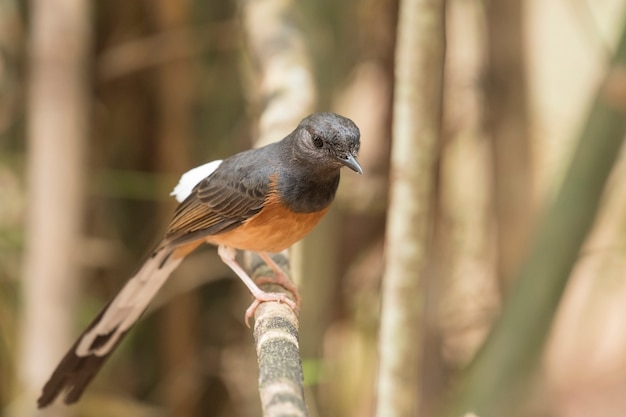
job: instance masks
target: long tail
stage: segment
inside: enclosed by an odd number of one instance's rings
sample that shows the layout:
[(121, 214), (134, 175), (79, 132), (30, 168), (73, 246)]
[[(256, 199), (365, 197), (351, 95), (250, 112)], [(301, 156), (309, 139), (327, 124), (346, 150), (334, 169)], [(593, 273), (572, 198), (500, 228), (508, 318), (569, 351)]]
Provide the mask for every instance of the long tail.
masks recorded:
[(38, 402), (39, 409), (52, 403), (61, 392), (67, 390), (64, 401), (67, 405), (78, 401), (87, 386), (129, 330), (144, 312), (149, 303), (166, 280), (182, 261), (182, 257), (172, 256), (174, 249), (166, 246), (156, 250), (140, 269), (125, 285), (120, 291), (104, 308), (77, 340), (59, 364), (44, 387)]

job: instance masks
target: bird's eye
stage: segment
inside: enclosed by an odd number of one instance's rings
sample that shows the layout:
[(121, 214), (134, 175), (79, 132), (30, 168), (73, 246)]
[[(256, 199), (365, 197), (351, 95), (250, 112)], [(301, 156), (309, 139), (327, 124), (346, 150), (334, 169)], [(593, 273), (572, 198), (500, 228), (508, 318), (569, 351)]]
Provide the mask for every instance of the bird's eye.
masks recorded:
[(314, 134), (312, 137), (312, 140), (315, 147), (319, 148), (323, 147), (323, 139), (319, 136)]

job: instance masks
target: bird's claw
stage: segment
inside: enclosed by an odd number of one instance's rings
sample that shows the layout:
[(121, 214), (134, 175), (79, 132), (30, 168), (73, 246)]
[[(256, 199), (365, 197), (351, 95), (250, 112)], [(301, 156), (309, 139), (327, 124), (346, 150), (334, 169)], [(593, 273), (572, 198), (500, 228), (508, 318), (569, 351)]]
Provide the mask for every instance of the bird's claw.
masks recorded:
[(292, 309), (296, 315), (298, 315), (299, 309), (299, 303), (295, 302), (288, 297), (286, 293), (278, 293), (264, 292), (255, 296), (255, 299), (246, 311), (245, 316), (245, 323), (248, 328), (251, 328), (250, 322), (250, 318), (252, 318), (260, 304), (264, 302), (275, 302), (284, 303)]

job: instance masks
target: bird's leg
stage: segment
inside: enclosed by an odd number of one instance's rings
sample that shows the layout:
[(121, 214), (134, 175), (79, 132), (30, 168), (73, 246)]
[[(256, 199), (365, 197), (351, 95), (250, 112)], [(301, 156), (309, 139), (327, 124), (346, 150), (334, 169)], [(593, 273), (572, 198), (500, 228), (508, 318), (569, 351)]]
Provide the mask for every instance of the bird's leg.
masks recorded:
[(258, 306), (263, 302), (273, 301), (282, 302), (288, 305), (296, 313), (298, 309), (298, 306), (295, 302), (288, 298), (286, 294), (282, 293), (276, 293), (266, 292), (259, 288), (255, 282), (239, 264), (236, 260), (236, 253), (235, 249), (221, 245), (218, 248), (218, 254), (223, 262), (232, 269), (247, 287), (252, 294), (255, 300), (246, 311), (245, 318), (245, 322), (248, 327), (250, 327), (249, 320), (254, 314)]
[(272, 270), (274, 273), (274, 278), (264, 277), (257, 279), (256, 284), (270, 283), (277, 284), (282, 286), (294, 295), (295, 299), (295, 302), (298, 307), (300, 306), (300, 296), (298, 290), (288, 277), (286, 273), (282, 269), (267, 252), (260, 252), (259, 254), (260, 256)]

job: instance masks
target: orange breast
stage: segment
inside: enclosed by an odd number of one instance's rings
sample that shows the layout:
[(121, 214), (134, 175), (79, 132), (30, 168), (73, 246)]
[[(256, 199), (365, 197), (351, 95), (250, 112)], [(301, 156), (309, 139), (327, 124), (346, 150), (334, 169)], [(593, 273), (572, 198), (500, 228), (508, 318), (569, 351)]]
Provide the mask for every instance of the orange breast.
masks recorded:
[(233, 247), (238, 249), (259, 252), (280, 252), (303, 238), (319, 221), (328, 211), (328, 207), (321, 211), (312, 213), (293, 213), (283, 206), (273, 192), (265, 203), (263, 210), (243, 223), (240, 227), (221, 234), (210, 236), (206, 239), (208, 243)]

